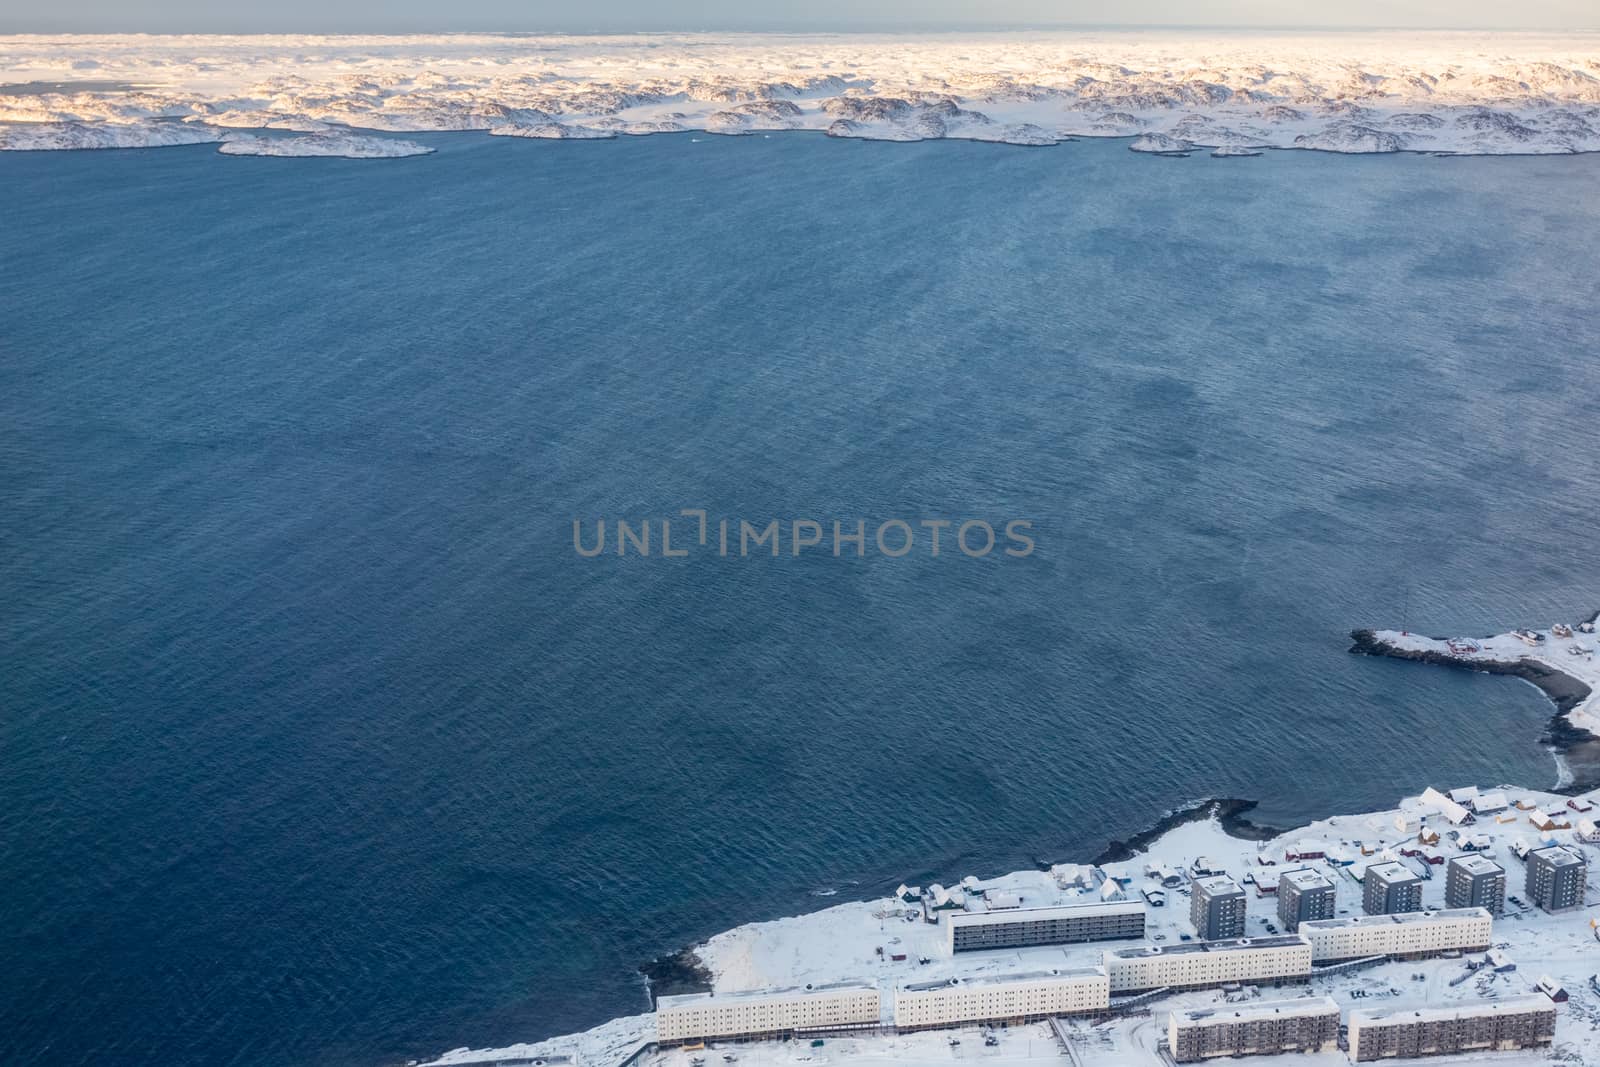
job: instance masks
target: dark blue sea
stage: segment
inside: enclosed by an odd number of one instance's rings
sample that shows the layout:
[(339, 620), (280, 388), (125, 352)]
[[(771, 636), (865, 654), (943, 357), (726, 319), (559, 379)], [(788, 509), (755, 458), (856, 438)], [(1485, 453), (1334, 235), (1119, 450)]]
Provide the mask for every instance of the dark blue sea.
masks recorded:
[[(462, 134), (427, 137), (438, 155), (386, 161), (227, 158), (208, 148), (0, 155), (0, 1060), (17, 1065), (367, 1065), (572, 1031), (645, 1007), (639, 964), (725, 928), (916, 882), (1088, 856), (1187, 800), (1216, 795), (1260, 799), (1255, 818), (1281, 824), (1390, 802), (1429, 783), (1554, 783), (1558, 766), (1540, 742), (1552, 706), (1526, 683), (1347, 655), (1349, 629), (1373, 624), (1468, 635), (1574, 617), (1599, 607), (1600, 427), (1600, 157), (1447, 159), (1275, 153), (1243, 160), (1141, 158), (1116, 140), (1031, 149), (953, 142), (878, 145), (808, 135), (548, 143)], [(571, 522), (673, 517), (685, 507), (736, 520), (1029, 520), (1032, 555), (803, 555), (577, 556)]]

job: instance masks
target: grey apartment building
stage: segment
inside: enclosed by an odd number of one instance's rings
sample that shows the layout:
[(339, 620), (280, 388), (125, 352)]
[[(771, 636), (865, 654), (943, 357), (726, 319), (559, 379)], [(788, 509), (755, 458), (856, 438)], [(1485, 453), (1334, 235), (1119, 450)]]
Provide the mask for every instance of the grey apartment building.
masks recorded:
[(1587, 865), (1582, 857), (1570, 849), (1560, 846), (1552, 846), (1527, 853), (1525, 890), (1528, 901), (1548, 912), (1558, 912), (1582, 907), (1585, 900)]
[(1244, 937), (1247, 900), (1245, 894), (1238, 884), (1226, 876), (1212, 876), (1195, 880), (1192, 884), (1190, 917), (1199, 937), (1205, 941)]
[(1307, 868), (1287, 871), (1280, 875), (1277, 896), (1277, 915), (1287, 931), (1295, 932), (1302, 921), (1330, 919), (1336, 916), (1336, 895), (1332, 882), (1321, 873)]
[(1357, 1063), (1388, 1059), (1539, 1048), (1551, 1045), (1556, 1025), (1556, 1007), (1544, 996), (1529, 996), (1490, 1001), (1448, 1008), (1415, 1010), (1352, 1010), (1348, 1027), (1350, 1060)]
[(1363, 877), (1363, 909), (1368, 915), (1394, 914), (1421, 911), (1422, 880), (1406, 866), (1398, 861), (1389, 861), (1368, 866)]
[(1145, 907), (1142, 902), (1123, 901), (1094, 904), (1035, 908), (1021, 908), (974, 912), (947, 912), (944, 920), (951, 952), (994, 950), (1032, 946), (1143, 938), (1145, 929)]
[(1447, 866), (1446, 903), (1449, 908), (1481, 907), (1497, 915), (1503, 911), (1506, 889), (1506, 873), (1499, 864), (1482, 855), (1473, 854), (1452, 858)]
[(1172, 1060), (1183, 1064), (1222, 1056), (1273, 1055), (1291, 1052), (1313, 1052), (1337, 1048), (1341, 1012), (1333, 999), (1324, 997), (1174, 1011), (1169, 1015), (1168, 1039)]

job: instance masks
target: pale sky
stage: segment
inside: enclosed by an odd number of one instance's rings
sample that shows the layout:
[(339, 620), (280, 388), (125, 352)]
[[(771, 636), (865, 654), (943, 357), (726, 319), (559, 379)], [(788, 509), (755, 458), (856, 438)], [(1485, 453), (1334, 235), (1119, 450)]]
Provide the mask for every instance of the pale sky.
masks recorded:
[(1600, 0), (1307, 0), (915, 0), (766, 0), (262, 0), (252, 3), (223, 0), (0, 0), (0, 32), (375, 32), (485, 30), (575, 32), (665, 30), (921, 30), (1089, 25), (1234, 26), (1263, 28), (1600, 29)]

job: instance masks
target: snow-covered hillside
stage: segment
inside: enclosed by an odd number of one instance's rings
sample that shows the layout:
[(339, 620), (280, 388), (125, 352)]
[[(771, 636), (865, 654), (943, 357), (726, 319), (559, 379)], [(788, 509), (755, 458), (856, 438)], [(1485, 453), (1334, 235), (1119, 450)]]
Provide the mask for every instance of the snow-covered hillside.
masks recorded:
[(793, 128), (888, 140), (961, 138), (1040, 146), (1079, 136), (1149, 136), (1231, 150), (1276, 147), (1350, 152), (1565, 153), (1600, 150), (1600, 36), (1441, 33), (1209, 34), (1153, 31), (906, 36), (651, 34), (603, 37), (475, 35), (372, 37), (266, 36), (0, 36), (0, 148), (81, 148), (219, 140), (212, 127), (320, 130), (332, 126), (387, 131), (486, 130), (506, 135), (567, 139), (693, 130), (733, 135)]

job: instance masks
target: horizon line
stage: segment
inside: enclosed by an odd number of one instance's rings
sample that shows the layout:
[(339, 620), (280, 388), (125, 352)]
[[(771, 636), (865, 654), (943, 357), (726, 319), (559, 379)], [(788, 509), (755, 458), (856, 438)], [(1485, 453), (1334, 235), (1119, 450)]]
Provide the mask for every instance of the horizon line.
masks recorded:
[(459, 36), (483, 34), (508, 36), (615, 37), (674, 34), (697, 35), (727, 34), (796, 36), (949, 34), (966, 33), (1039, 33), (1068, 31), (1141, 32), (1149, 31), (1271, 33), (1551, 33), (1574, 34), (1600, 33), (1600, 24), (1579, 29), (1549, 25), (1468, 24), (1448, 26), (1427, 26), (1401, 23), (1384, 25), (1121, 22), (979, 23), (947, 22), (891, 26), (877, 21), (828, 27), (760, 26), (663, 26), (632, 28), (536, 29), (500, 27), (314, 28), (237, 29), (43, 28), (12, 28), (0, 22), (0, 36), (217, 36), (240, 37), (289, 36)]

